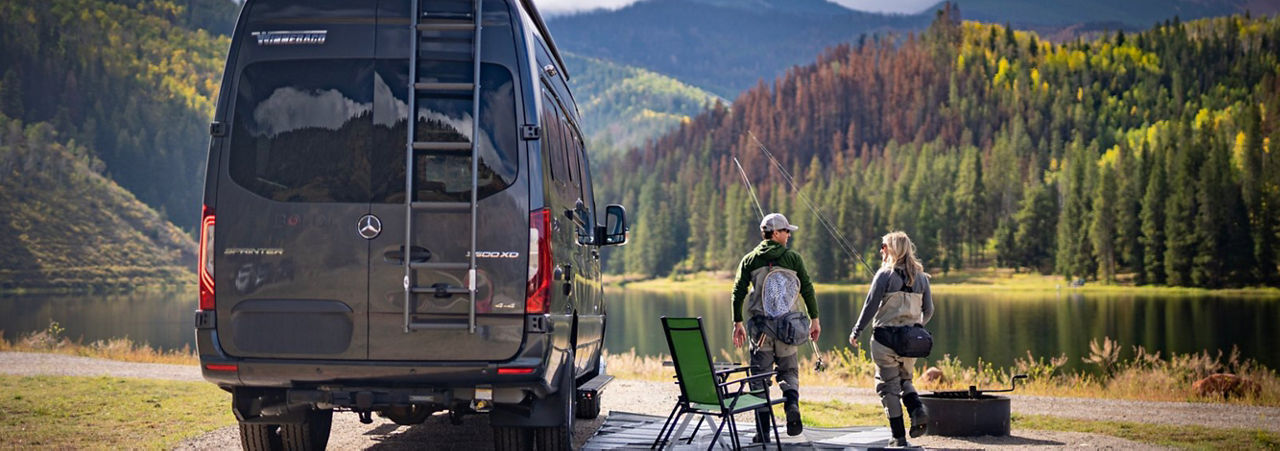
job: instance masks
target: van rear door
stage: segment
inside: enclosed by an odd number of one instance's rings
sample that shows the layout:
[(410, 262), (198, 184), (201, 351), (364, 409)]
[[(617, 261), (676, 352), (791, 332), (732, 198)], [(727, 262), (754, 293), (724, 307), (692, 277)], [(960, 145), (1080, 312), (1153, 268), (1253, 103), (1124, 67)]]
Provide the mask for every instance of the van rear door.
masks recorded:
[[(374, 74), (372, 59), (373, 26), (345, 23), (298, 24), (269, 21), (249, 21), (251, 31), (268, 39), (239, 38), (238, 59), (225, 76), (235, 77), (227, 152), (223, 152), (216, 203), (217, 225), (216, 273), (218, 333), (222, 347), (232, 356), (276, 358), (367, 359), (368, 243), (357, 228), (369, 212), (369, 160)], [(275, 13), (278, 3), (258, 2), (251, 14)], [(275, 35), (289, 36), (290, 46), (269, 40)], [(289, 14), (308, 16), (306, 8), (299, 6)]]
[[(487, 0), (482, 55), (478, 152), (480, 156), (478, 177), (476, 331), (469, 332), (471, 301), (467, 294), (449, 293), (449, 289), (466, 288), (469, 282), (466, 270), (414, 269), (413, 277), (415, 285), (441, 288), (439, 293), (414, 294), (406, 301), (402, 260), (406, 243), (405, 165), (407, 148), (409, 73), (408, 27), (401, 21), (381, 19), (374, 91), (374, 194), (371, 213), (382, 219), (384, 233), (372, 240), (369, 270), (369, 359), (377, 360), (454, 361), (500, 361), (515, 357), (523, 340), (529, 240), (528, 181), (521, 158), (519, 89), (516, 67), (515, 41), (508, 7), (503, 1)], [(436, 263), (468, 263), (471, 237), (471, 212), (414, 210), (408, 255), (411, 259)], [(471, 155), (419, 151), (415, 158), (412, 202), (467, 202), (471, 199)], [(415, 142), (471, 142), (473, 118), (471, 93), (421, 92), (417, 99)], [(418, 82), (467, 83), (474, 81), (467, 31), (441, 33), (422, 39)], [(406, 322), (430, 326), (406, 331)], [(380, 14), (385, 15), (409, 14), (385, 9)]]

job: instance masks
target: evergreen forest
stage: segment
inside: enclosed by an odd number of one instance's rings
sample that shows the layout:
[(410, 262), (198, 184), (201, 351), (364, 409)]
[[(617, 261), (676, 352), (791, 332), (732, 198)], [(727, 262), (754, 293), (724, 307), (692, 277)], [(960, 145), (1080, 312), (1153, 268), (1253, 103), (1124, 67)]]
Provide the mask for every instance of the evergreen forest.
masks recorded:
[(0, 114), (26, 124), (49, 123), (61, 141), (87, 147), (100, 163), (96, 168), (175, 224), (192, 231), (199, 220), (200, 196), (208, 145), (208, 130), (229, 38), (204, 30), (229, 31), (226, 0), (174, 1), (18, 0), (0, 2)]
[(784, 212), (800, 229), (791, 242), (817, 281), (867, 280), (869, 274), (824, 228), (803, 201), (809, 200), (862, 258), (874, 263), (880, 235), (895, 229), (911, 234), (929, 271), (945, 273), (956, 268), (1000, 266), (1085, 280), (1202, 287), (1229, 287), (1276, 283), (1280, 223), (1280, 65), (1280, 18), (1243, 15), (1183, 22), (1175, 18), (1146, 30), (1057, 43), (1006, 26), (960, 21), (957, 9), (948, 5), (925, 31), (901, 36), (872, 36), (826, 50), (814, 64), (793, 68), (770, 84), (761, 82), (728, 105), (720, 103), (666, 135), (601, 165), (597, 198), (619, 200), (632, 211), (632, 243), (609, 253), (606, 264), (612, 273), (654, 275), (735, 268), (739, 258), (760, 239), (758, 213), (732, 159), (739, 158), (765, 210)]

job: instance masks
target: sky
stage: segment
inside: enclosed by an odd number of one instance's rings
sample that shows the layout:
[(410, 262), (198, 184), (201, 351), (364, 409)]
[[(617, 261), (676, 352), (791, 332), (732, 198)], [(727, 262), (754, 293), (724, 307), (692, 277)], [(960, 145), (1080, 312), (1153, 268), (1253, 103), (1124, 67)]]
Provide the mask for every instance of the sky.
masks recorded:
[[(917, 13), (938, 2), (938, 0), (830, 0), (847, 7), (859, 10), (873, 12), (904, 13)], [(612, 9), (622, 8), (638, 0), (534, 0), (541, 13), (549, 15), (562, 14), (603, 8)]]

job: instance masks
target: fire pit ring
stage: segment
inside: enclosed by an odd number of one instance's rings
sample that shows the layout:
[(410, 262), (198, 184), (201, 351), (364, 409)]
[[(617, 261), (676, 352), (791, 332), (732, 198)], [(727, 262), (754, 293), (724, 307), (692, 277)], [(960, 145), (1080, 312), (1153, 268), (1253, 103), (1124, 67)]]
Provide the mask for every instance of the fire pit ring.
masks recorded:
[(985, 394), (992, 392), (1009, 392), (1014, 390), (1018, 379), (1025, 379), (1026, 375), (1018, 375), (1013, 378), (1011, 389), (979, 391), (975, 386), (970, 386), (968, 391), (940, 391), (920, 396), (922, 402), (929, 411), (928, 435), (955, 436), (1007, 436), (1010, 432), (1011, 414), (1010, 397)]

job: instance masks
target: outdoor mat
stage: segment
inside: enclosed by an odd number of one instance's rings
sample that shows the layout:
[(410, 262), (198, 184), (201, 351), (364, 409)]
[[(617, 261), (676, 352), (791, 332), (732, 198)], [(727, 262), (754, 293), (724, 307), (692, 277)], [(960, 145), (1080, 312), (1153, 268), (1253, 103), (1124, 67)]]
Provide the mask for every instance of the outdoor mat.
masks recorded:
[[(652, 445), (663, 425), (665, 417), (613, 411), (609, 413), (599, 430), (585, 444), (582, 450), (648, 449)], [(883, 427), (855, 427), (833, 428), (806, 427), (803, 434), (795, 437), (788, 437), (780, 425), (779, 432), (784, 450), (826, 450), (830, 449), (851, 450), (877, 449), (885, 446), (891, 437), (890, 429)], [(707, 450), (716, 429), (704, 423), (695, 434), (691, 443), (686, 443), (697, 420), (696, 415), (678, 438), (673, 435), (674, 444), (666, 449), (681, 450)], [(739, 421), (740, 441), (745, 448), (761, 449), (761, 445), (750, 443), (755, 434), (755, 424), (748, 421)], [(727, 428), (721, 434), (718, 449), (731, 449), (731, 442), (726, 436)], [(777, 449), (772, 443), (765, 449)]]

